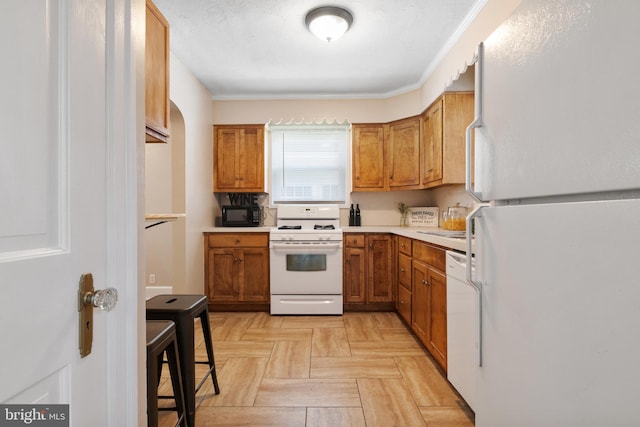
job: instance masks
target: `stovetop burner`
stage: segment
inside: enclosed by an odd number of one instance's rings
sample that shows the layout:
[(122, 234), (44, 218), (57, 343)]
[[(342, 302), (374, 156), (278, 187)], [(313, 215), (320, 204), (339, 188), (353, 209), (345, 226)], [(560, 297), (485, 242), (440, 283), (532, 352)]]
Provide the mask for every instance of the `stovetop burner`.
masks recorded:
[(331, 224), (327, 225), (314, 225), (314, 230), (334, 230), (335, 228), (335, 226)]
[(300, 225), (284, 225), (277, 227), (280, 230), (299, 230), (303, 227)]

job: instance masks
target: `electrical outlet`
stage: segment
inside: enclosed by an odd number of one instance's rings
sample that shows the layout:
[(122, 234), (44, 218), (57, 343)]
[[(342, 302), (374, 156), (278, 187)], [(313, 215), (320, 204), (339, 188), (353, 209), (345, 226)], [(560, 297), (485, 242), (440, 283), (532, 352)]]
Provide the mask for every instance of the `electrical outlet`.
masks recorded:
[(149, 274), (149, 283), (151, 284), (155, 284), (156, 280), (156, 275), (154, 274)]

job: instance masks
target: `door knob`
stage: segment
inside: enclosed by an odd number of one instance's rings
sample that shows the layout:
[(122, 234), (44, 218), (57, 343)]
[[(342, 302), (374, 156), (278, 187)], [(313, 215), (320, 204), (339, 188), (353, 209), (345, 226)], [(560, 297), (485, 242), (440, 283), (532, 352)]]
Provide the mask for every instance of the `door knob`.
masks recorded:
[(118, 298), (118, 294), (117, 289), (113, 288), (107, 288), (103, 290), (98, 290), (94, 292), (89, 292), (84, 295), (84, 305), (90, 304), (91, 306), (99, 308), (105, 311), (110, 311), (116, 306)]
[(82, 359), (91, 353), (93, 334), (93, 308), (96, 307), (106, 311), (110, 311), (116, 306), (118, 299), (118, 293), (116, 288), (107, 288), (103, 290), (94, 291), (92, 273), (82, 275), (79, 282), (78, 297), (79, 327), (79, 349)]

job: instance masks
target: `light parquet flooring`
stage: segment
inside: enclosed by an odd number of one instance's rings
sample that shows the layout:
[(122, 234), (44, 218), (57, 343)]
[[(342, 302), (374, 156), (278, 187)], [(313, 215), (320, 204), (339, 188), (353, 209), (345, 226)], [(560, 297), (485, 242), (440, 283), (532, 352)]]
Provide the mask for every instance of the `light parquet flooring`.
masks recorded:
[[(217, 313), (210, 313), (214, 350), (221, 394), (215, 396), (211, 381), (207, 381), (197, 396), (196, 427), (222, 426), (363, 427), (419, 426), (434, 427), (472, 427), (475, 423), (473, 413), (444, 377), (424, 348), (418, 343), (395, 313), (346, 313), (342, 316), (271, 316), (267, 313)], [(173, 426), (177, 417), (174, 412), (160, 412), (160, 426)], [(206, 354), (200, 333), (196, 332), (196, 358), (206, 361)], [(160, 394), (171, 394), (168, 374), (164, 368)], [(206, 367), (198, 365), (196, 375), (202, 377)], [(172, 403), (164, 401), (160, 406), (167, 406)]]

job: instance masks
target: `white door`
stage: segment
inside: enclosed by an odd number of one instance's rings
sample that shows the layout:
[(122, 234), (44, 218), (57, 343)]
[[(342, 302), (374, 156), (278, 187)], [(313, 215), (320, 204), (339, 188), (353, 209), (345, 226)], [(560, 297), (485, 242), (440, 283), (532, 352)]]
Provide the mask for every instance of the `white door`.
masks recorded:
[[(132, 0), (3, 0), (0, 4), (0, 47), (3, 57), (0, 73), (0, 304), (0, 403), (5, 404), (69, 404), (71, 426), (138, 425), (138, 370), (137, 358), (142, 346), (138, 344), (139, 316), (136, 280), (137, 276), (136, 135), (137, 123), (131, 21)], [(82, 359), (79, 352), (78, 282), (83, 273), (92, 273), (96, 290), (114, 286), (119, 291), (120, 301), (111, 313), (94, 309), (92, 352)]]

